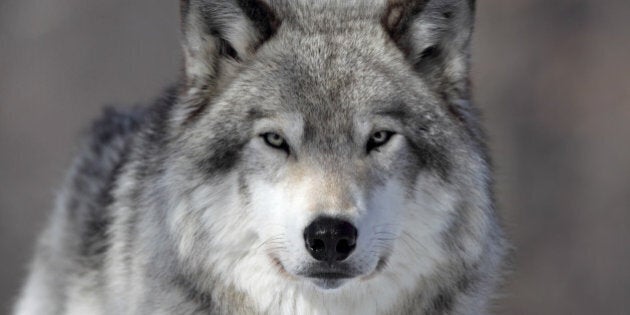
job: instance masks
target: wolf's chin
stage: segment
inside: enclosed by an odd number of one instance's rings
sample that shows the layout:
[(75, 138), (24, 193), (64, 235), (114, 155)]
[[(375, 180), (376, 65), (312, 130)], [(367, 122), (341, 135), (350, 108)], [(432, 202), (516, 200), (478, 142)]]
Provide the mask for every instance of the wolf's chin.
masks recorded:
[(317, 288), (328, 291), (328, 290), (332, 290), (340, 288), (343, 285), (349, 280), (348, 278), (340, 279), (318, 278), (313, 278), (309, 279)]

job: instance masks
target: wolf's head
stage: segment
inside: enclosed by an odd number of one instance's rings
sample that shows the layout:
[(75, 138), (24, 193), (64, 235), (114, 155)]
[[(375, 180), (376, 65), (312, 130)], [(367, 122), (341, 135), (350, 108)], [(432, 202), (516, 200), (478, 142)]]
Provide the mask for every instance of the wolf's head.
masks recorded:
[(330, 292), (377, 283), (412, 290), (422, 278), (479, 258), (485, 250), (492, 211), (484, 149), (468, 99), (468, 58), (474, 0), (294, 0), (182, 0), (185, 81), (172, 121), (172, 142), (165, 172), (169, 177), (171, 227), (176, 236), (181, 261), (195, 270), (195, 274), (212, 273), (212, 278), (246, 291), (258, 286), (273, 290), (277, 281), (307, 290)]

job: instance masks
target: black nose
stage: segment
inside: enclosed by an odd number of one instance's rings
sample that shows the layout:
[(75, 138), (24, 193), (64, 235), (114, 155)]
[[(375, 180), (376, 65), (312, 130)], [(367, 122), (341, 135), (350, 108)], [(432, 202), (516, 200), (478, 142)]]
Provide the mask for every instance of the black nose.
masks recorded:
[(347, 258), (356, 246), (357, 230), (352, 224), (346, 221), (328, 217), (320, 217), (307, 226), (304, 232), (305, 245), (309, 253), (317, 260), (332, 263), (336, 261), (341, 261)]

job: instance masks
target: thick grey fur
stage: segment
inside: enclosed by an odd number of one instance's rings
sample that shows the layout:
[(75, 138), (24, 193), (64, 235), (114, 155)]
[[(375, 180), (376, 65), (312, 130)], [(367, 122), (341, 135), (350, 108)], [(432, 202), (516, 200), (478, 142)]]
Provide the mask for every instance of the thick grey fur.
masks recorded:
[[(303, 119), (301, 145), (293, 149), (297, 157), (330, 172), (352, 177), (354, 171), (347, 161), (362, 154), (362, 144), (355, 141), (355, 120), (370, 117), (367, 113), (379, 112), (394, 118), (407, 143), (389, 170), (412, 191), (422, 174), (432, 174), (457, 197), (457, 213), (444, 219), (449, 224), (437, 241), (449, 258), (419, 280), (416, 289), (403, 292), (386, 314), (486, 314), (500, 275), (506, 245), (494, 208), (491, 173), (486, 146), (475, 108), (471, 106), (468, 76), (469, 43), (473, 24), (474, 1), (442, 0), (358, 1), (334, 0), (318, 1), (296, 0), (249, 1), (245, 0), (190, 0), (181, 2), (185, 68), (180, 81), (153, 105), (126, 111), (109, 110), (91, 129), (71, 169), (48, 226), (40, 240), (29, 277), (16, 308), (16, 314), (63, 314), (76, 312), (76, 305), (86, 302), (94, 314), (240, 314), (273, 313), (273, 306), (261, 311), (252, 296), (223, 282), (222, 277), (211, 275), (196, 257), (221, 254), (204, 246), (213, 238), (200, 222), (202, 215), (192, 208), (187, 228), (196, 231), (187, 256), (183, 258), (177, 246), (181, 236), (169, 228), (171, 207), (188, 192), (205, 185), (214, 185), (232, 173), (239, 178), (239, 195), (245, 205), (251, 199), (247, 180), (252, 173), (273, 182), (282, 166), (256, 154), (250, 147), (255, 119), (282, 113), (298, 113)], [(369, 192), (388, 179), (389, 174), (371, 168), (360, 181)], [(480, 250), (481, 255), (469, 255), (472, 246)], [(216, 210), (215, 217), (230, 215)], [(424, 255), (420, 246), (416, 255)]]

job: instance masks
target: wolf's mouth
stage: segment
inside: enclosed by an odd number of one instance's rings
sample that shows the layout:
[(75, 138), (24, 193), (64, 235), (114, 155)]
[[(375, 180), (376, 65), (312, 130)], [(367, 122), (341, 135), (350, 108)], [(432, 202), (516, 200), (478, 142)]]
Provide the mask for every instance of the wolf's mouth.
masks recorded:
[(333, 272), (318, 272), (314, 273), (311, 273), (307, 275), (307, 277), (312, 278), (320, 279), (335, 280), (352, 278), (354, 276), (352, 275), (347, 273)]
[(340, 287), (348, 280), (356, 277), (360, 275), (352, 266), (344, 263), (329, 265), (313, 264), (299, 273), (299, 275), (310, 280), (314, 284), (320, 288), (325, 289), (334, 289)]
[(329, 270), (323, 270), (319, 268), (313, 268), (316, 270), (310, 270), (301, 275), (311, 280), (310, 281), (321, 289), (335, 289), (343, 285), (348, 279), (353, 278), (357, 276), (349, 272), (335, 269)]

